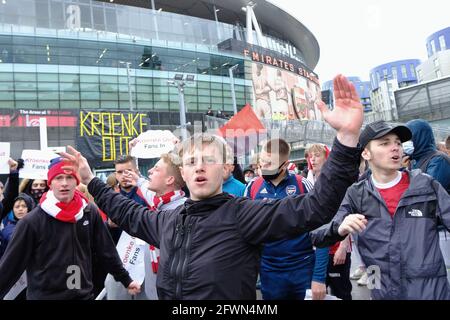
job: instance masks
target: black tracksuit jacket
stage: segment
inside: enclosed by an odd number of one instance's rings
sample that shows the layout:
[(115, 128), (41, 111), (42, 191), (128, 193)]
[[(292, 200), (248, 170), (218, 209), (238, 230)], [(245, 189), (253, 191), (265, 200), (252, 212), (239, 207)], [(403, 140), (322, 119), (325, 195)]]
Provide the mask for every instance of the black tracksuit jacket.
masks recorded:
[[(101, 263), (105, 269), (126, 287), (132, 282), (128, 273), (124, 268), (113, 242), (95, 206), (89, 204), (84, 210), (84, 216), (75, 223), (68, 223), (57, 220), (46, 213), (38, 206), (18, 222), (12, 238), (0, 262), (0, 298), (2, 299), (17, 281), (25, 270), (27, 271), (27, 299), (63, 300), (72, 299), (93, 299), (92, 267), (94, 263)], [(79, 278), (79, 290), (77, 283)]]
[(128, 233), (160, 248), (160, 264), (157, 277), (157, 289), (159, 299), (256, 299), (255, 287), (259, 261), (259, 247), (263, 242), (276, 240), (298, 235), (315, 229), (331, 220), (337, 211), (348, 187), (357, 180), (360, 154), (359, 148), (348, 148), (339, 143), (336, 138), (331, 154), (323, 168), (313, 191), (304, 196), (289, 197), (281, 200), (275, 199), (256, 201), (245, 198), (236, 198), (224, 193), (208, 199), (195, 202), (189, 199), (181, 206), (173, 210), (156, 213), (114, 192), (98, 179), (94, 178), (88, 185), (89, 192), (93, 195), (99, 207), (121, 228)]

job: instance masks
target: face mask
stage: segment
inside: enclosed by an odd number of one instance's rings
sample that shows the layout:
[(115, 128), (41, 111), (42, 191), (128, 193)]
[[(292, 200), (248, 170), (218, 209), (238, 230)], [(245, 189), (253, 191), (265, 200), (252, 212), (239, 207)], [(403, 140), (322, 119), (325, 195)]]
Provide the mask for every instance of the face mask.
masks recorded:
[(41, 189), (36, 189), (34, 190), (30, 190), (31, 196), (36, 200), (40, 200), (40, 199), (45, 192), (45, 190)]
[(282, 169), (281, 171), (282, 166), (287, 162), (283, 162), (276, 170), (271, 170), (261, 169), (262, 176), (264, 180), (269, 181), (275, 180), (276, 179), (280, 176), (283, 171)]
[(402, 144), (405, 156), (406, 155), (411, 156), (414, 152), (414, 146), (412, 141), (408, 141)]
[(246, 183), (249, 183), (252, 179), (252, 177), (246, 177), (244, 178)]

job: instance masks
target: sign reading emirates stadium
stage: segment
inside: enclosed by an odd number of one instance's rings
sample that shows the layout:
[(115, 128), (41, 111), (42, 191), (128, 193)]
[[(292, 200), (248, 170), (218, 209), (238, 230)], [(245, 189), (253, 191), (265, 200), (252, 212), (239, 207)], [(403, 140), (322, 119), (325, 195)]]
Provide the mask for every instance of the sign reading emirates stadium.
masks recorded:
[(242, 54), (246, 57), (250, 58), (252, 61), (261, 63), (292, 72), (298, 75), (308, 79), (319, 85), (319, 80), (317, 75), (311, 70), (303, 64), (293, 59), (283, 56), (276, 52), (256, 45), (252, 45), (245, 42), (234, 39), (230, 39), (218, 44), (218, 48), (222, 50), (230, 51)]

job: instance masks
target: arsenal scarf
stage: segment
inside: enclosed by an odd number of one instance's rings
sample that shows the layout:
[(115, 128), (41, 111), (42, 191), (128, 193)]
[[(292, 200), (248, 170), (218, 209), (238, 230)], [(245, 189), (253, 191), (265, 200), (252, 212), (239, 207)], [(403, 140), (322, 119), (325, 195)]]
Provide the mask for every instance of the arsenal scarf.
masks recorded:
[(154, 211), (156, 211), (160, 209), (163, 205), (169, 203), (173, 201), (177, 201), (185, 196), (185, 193), (181, 190), (176, 190), (167, 193), (159, 197), (154, 196), (153, 203), (150, 204), (150, 209)]
[[(150, 206), (150, 210), (156, 211), (160, 209), (163, 205), (169, 203), (173, 201), (177, 201), (185, 196), (185, 193), (181, 190), (174, 190), (176, 191), (169, 192), (165, 194), (160, 197), (154, 197), (153, 202)], [(152, 269), (153, 273), (157, 273), (159, 261), (159, 251), (157, 248), (152, 245), (150, 245), (150, 253)]]
[(53, 217), (63, 222), (70, 223), (75, 223), (83, 217), (83, 210), (88, 205), (88, 201), (82, 193), (76, 190), (74, 194), (74, 198), (68, 203), (63, 203), (56, 199), (52, 190), (50, 190), (43, 195), (40, 201), (40, 205), (43, 210), (48, 214)]

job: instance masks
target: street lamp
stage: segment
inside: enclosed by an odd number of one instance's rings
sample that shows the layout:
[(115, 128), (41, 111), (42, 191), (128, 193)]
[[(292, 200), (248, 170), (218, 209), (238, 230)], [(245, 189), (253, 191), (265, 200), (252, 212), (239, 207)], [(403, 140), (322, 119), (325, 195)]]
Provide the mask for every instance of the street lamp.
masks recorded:
[(131, 89), (130, 76), (130, 70), (131, 62), (119, 61), (119, 64), (124, 64), (126, 65), (127, 77), (128, 90), (129, 100), (129, 105), (130, 111), (132, 111), (134, 110), (133, 106)]
[(229, 68), (230, 83), (231, 89), (233, 106), (234, 114), (237, 114), (237, 107), (235, 90), (234, 79), (234, 70), (236, 70), (239, 66), (239, 64), (236, 64)]
[[(187, 83), (183, 80), (184, 76), (183, 74), (175, 74), (174, 79), (175, 80), (170, 80), (166, 82), (169, 84), (177, 87), (178, 91), (179, 100), (180, 118), (180, 123), (182, 140), (188, 139), (187, 138), (187, 131), (186, 126), (187, 128), (186, 117), (186, 111), (184, 95), (184, 88), (186, 84)], [(194, 81), (194, 75), (187, 75), (186, 77), (186, 81), (189, 82)]]

